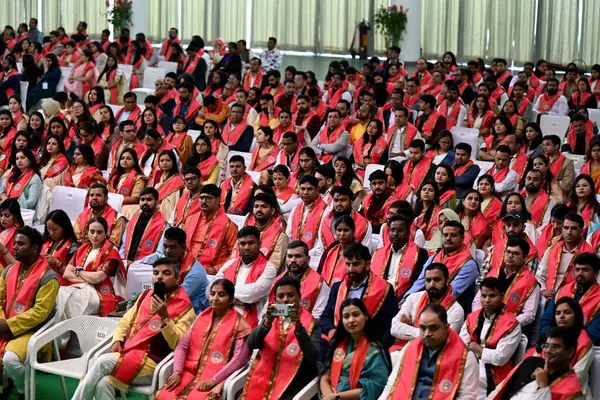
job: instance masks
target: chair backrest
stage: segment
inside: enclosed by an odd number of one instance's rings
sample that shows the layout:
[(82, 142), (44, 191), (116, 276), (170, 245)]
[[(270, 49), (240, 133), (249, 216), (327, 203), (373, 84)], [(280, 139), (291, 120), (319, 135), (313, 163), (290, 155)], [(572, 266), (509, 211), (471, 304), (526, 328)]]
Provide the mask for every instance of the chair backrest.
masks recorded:
[(377, 170), (382, 170), (384, 169), (384, 165), (376, 164), (368, 164), (365, 169), (365, 173), (363, 186), (365, 190), (370, 191), (370, 181), (369, 177), (371, 173)]
[(592, 394), (592, 398), (596, 399), (600, 399), (600, 347), (595, 345), (594, 350), (594, 361), (592, 364), (590, 371), (590, 380), (589, 380), (591, 388)]
[(492, 168), (494, 164), (493, 162), (483, 161), (476, 160), (475, 162), (474, 160), (474, 164), (479, 166), (480, 167), (480, 171), (478, 175), (477, 179), (479, 179), (479, 177), (485, 174), (488, 170)]
[(159, 68), (147, 67), (144, 72), (143, 83), (144, 88), (154, 89), (156, 81), (165, 77), (167, 70), (163, 68)]
[(116, 193), (109, 192), (108, 199), (108, 204), (118, 213), (121, 211), (123, 202), (124, 200), (124, 196), (120, 194)]
[(58, 83), (57, 88), (57, 92), (63, 91), (64, 89), (64, 83), (68, 78), (72, 69), (72, 67), (60, 67), (61, 71), (61, 76)]
[[(252, 154), (250, 153), (234, 151), (230, 151), (228, 154), (228, 161), (232, 158), (231, 157), (235, 155), (239, 155), (243, 157), (245, 161), (246, 168), (249, 168), (251, 164)], [(226, 178), (230, 177), (229, 163), (230, 162), (227, 162), (225, 174)]]
[(523, 334), (522, 334), (520, 339), (519, 344), (513, 356), (513, 365), (516, 365), (522, 361), (526, 352), (528, 342), (527, 337)]
[(87, 194), (87, 190), (63, 186), (56, 186), (53, 191), (53, 198), (49, 208), (49, 211), (60, 209), (65, 210), (71, 221), (75, 221), (78, 215), (83, 211)]
[(129, 299), (139, 294), (147, 289), (152, 288), (152, 265), (137, 263), (137, 262), (130, 265), (128, 269), (128, 273), (126, 285), (126, 299)]
[(195, 143), (196, 140), (201, 133), (201, 131), (197, 130), (188, 130), (187, 133), (187, 135), (191, 137), (193, 143)]
[(237, 225), (238, 229), (238, 230), (244, 227), (244, 223), (246, 218), (245, 216), (236, 215), (232, 214), (226, 214), (232, 222), (233, 222)]
[(177, 64), (178, 63), (174, 62), (161, 61), (157, 63), (158, 68), (164, 68), (167, 72), (172, 72), (176, 73), (177, 71)]
[(35, 210), (23, 209), (21, 209), (21, 215), (23, 219), (24, 225), (27, 226), (33, 227), (33, 221), (35, 213)]
[(107, 104), (111, 109), (113, 111), (113, 115), (117, 115), (116, 114), (122, 107), (122, 106), (114, 104)]
[(17, 67), (18, 73), (21, 73), (22, 71), (22, 66), (23, 68), (22, 62), (17, 62)]
[(25, 108), (27, 96), (27, 94), (29, 86), (29, 82), (27, 81), (21, 81), (20, 84), (20, 96), (22, 101), (23, 107), (24, 108)]
[(581, 155), (574, 155), (570, 153), (564, 152), (563, 155), (567, 158), (573, 160), (575, 172), (577, 176), (579, 174), (582, 167), (585, 163), (585, 156)]
[(258, 185), (260, 180), (260, 172), (254, 171), (247, 171), (248, 175), (251, 177), (254, 182), (254, 183)]
[(543, 136), (556, 135), (560, 138), (561, 142), (563, 141), (569, 127), (570, 123), (570, 118), (566, 116), (560, 116), (546, 115), (546, 114), (541, 116), (540, 121), (540, 128), (542, 132)]
[(589, 119), (593, 122), (598, 125), (600, 124), (600, 109), (588, 109)]
[(471, 160), (475, 161), (477, 158), (479, 147), (477, 144), (478, 140), (479, 133), (478, 129), (461, 127), (456, 126), (451, 128), (452, 137), (454, 146), (455, 146), (459, 143), (466, 143), (470, 145), (472, 150), (471, 153)]
[(129, 88), (130, 86), (131, 78), (133, 71), (133, 66), (128, 64), (118, 64), (118, 70), (122, 72), (124, 75), (126, 79), (126, 87)]

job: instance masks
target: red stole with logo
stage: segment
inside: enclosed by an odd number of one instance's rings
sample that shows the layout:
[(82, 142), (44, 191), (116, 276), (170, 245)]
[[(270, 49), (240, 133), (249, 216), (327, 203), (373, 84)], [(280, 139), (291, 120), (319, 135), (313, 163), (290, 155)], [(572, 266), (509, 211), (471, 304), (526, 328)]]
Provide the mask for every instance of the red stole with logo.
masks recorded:
[[(487, 110), (482, 117), (482, 121), (479, 129), (491, 128), (494, 120), (495, 120), (495, 115), (493, 111)], [(474, 115), (475, 109), (475, 105), (473, 104), (467, 114), (468, 127), (473, 128), (477, 119), (478, 115)]]
[[(231, 198), (229, 207), (225, 212), (241, 216), (246, 206), (249, 201), (253, 191), (254, 183), (251, 177), (246, 173), (242, 178), (242, 182), (238, 184), (236, 192), (231, 194)], [(232, 177), (225, 180), (221, 185), (222, 192), (221, 195), (221, 204), (224, 205), (228, 193), (233, 190), (231, 186)]]
[[(156, 335), (161, 334), (161, 329), (162, 323), (159, 314), (151, 314), (151, 300), (154, 294), (153, 290), (146, 290), (140, 297), (135, 306), (135, 312), (133, 318), (133, 325), (128, 332), (123, 348), (119, 356), (116, 364), (109, 377), (109, 382), (117, 388), (126, 391), (129, 385), (137, 376), (138, 372), (144, 364), (149, 356), (151, 350), (152, 338)], [(168, 312), (173, 320), (177, 320), (184, 316), (192, 307), (189, 297), (183, 288), (178, 287), (174, 292), (165, 297)]]
[[(329, 133), (329, 126), (330, 125), (326, 124), (319, 134), (319, 140), (320, 144), (332, 144), (336, 142), (340, 137), (345, 130), (344, 125), (341, 125), (336, 129), (333, 132)], [(330, 162), (333, 158), (333, 154), (324, 154), (322, 155), (318, 155), (318, 158), (325, 164)]]
[(51, 165), (48, 169), (45, 175), (43, 179), (52, 178), (59, 175), (66, 170), (69, 166), (69, 162), (67, 158), (63, 154), (59, 154), (57, 158), (53, 161)]
[[(100, 216), (105, 219), (109, 228), (109, 234), (117, 218), (117, 213), (108, 203), (105, 207), (105, 209)], [(89, 220), (94, 216), (93, 211), (91, 207), (87, 207), (78, 215), (77, 220), (82, 231), (86, 229)]]
[[(409, 148), (410, 142), (414, 139), (418, 132), (417, 128), (411, 123), (407, 122), (405, 126), (404, 134), (403, 147), (405, 151)], [(396, 133), (397, 133), (399, 128), (395, 125), (393, 125), (388, 128), (387, 133), (387, 143), (389, 148), (391, 149), (395, 140)]]
[(321, 275), (325, 281), (329, 286), (344, 279), (346, 275), (346, 266), (345, 262), (346, 260), (343, 254), (342, 244), (338, 243), (328, 249), (322, 268)]
[[(184, 184), (180, 174), (176, 174), (167, 178), (167, 180), (160, 185), (157, 189), (159, 196), (159, 203), (166, 198), (172, 194), (183, 189)], [(154, 187), (159, 186), (155, 182)]]
[(349, 83), (346, 81), (344, 81), (341, 87), (334, 92), (334, 88), (330, 87), (327, 92), (328, 96), (327, 97), (328, 101), (327, 102), (327, 106), (330, 108), (328, 109), (332, 109), (336, 108), (337, 103), (341, 100), (343, 93), (347, 90)]
[(250, 170), (260, 172), (268, 169), (274, 166), (276, 162), (276, 154), (279, 150), (278, 146), (273, 146), (265, 155), (261, 157), (259, 156), (260, 146), (255, 148), (252, 152), (251, 162), (250, 166)]
[[(584, 327), (588, 327), (590, 323), (600, 309), (600, 284), (594, 283), (583, 295), (578, 301), (583, 310), (584, 316)], [(564, 297), (574, 298), (577, 288), (577, 284), (574, 280), (569, 283), (562, 286), (562, 287), (555, 296), (555, 300)]]
[[(167, 222), (161, 212), (157, 210), (151, 218), (146, 227), (141, 238), (140, 245), (136, 251), (134, 261), (141, 259), (155, 252), (161, 237), (166, 226)], [(126, 231), (125, 254), (127, 258), (130, 251), (131, 243), (135, 227), (141, 214), (136, 214), (127, 225)]]
[(454, 103), (450, 109), (448, 107), (448, 100), (444, 100), (441, 104), (439, 108), (439, 113), (446, 118), (446, 129), (450, 130), (453, 127), (457, 125), (459, 115), (461, 106), (464, 104), (461, 98), (457, 98), (459, 99)]
[(429, 221), (425, 221), (425, 211), (415, 219), (412, 227), (421, 229), (423, 233), (426, 240), (430, 240), (433, 236), (439, 229), (438, 224), (438, 220), (437, 216), (442, 210), (438, 204), (433, 205), (434, 208)]
[(126, 197), (130, 196), (133, 192), (134, 185), (139, 175), (135, 170), (131, 170), (127, 175), (123, 184), (119, 187), (120, 176), (118, 179), (116, 175), (113, 175), (111, 180), (109, 184), (109, 190), (114, 193), (118, 193)]
[[(109, 240), (105, 240), (104, 244), (94, 260), (86, 265), (84, 265), (91, 250), (92, 246), (90, 242), (84, 243), (77, 251), (74, 256), (74, 262), (76, 266), (83, 267), (86, 272), (97, 272), (102, 270), (103, 264), (113, 260), (117, 261), (119, 266), (119, 271), (124, 271), (125, 268), (118, 252)], [(100, 300), (99, 315), (103, 317), (114, 310), (117, 302), (117, 298), (112, 283), (111, 278), (107, 272), (106, 280), (94, 285)], [(70, 283), (73, 285), (78, 283)]]
[[(415, 266), (416, 268), (420, 248), (413, 242), (407, 243), (396, 270), (396, 276), (392, 277), (388, 276), (388, 280), (393, 278), (396, 297), (401, 298), (412, 285), (411, 279)], [(371, 271), (376, 275), (383, 278), (386, 272), (389, 272), (392, 266), (390, 265), (392, 250), (392, 245), (390, 244), (376, 250), (371, 261)]]
[[(248, 284), (255, 283), (263, 273), (266, 267), (268, 261), (261, 251), (253, 262), (249, 272), (244, 283)], [(223, 271), (224, 273), (223, 277), (231, 281), (235, 285), (237, 282), (238, 272), (243, 260), (238, 256), (232, 264)], [(247, 320), (250, 325), (255, 329), (258, 324), (258, 316), (257, 303), (253, 304), (246, 304), (243, 315)]]
[[(476, 332), (479, 322), (480, 317), (484, 310), (480, 309), (469, 314), (466, 319), (467, 330), (473, 342), (477, 343), (488, 349), (495, 349), (500, 340), (512, 332), (519, 324), (514, 314), (504, 309), (499, 312), (494, 318), (485, 339), (485, 343), (481, 343), (480, 337), (477, 337)], [(504, 380), (512, 368), (512, 363), (510, 359), (507, 363), (501, 366), (493, 366), (490, 364), (486, 364), (486, 368), (491, 367), (494, 382), (488, 382), (488, 385), (497, 385)]]
[(25, 190), (27, 186), (35, 174), (34, 170), (31, 169), (26, 172), (21, 174), (17, 180), (13, 182), (9, 182), (7, 179), (6, 186), (6, 194), (8, 198), (18, 199)]
[[(349, 382), (350, 390), (359, 389), (360, 387), (358, 383), (363, 366), (367, 356), (368, 350), (370, 346), (369, 340), (364, 336), (359, 339), (359, 340), (352, 354), (353, 354), (350, 367), (349, 378)], [(330, 376), (332, 387), (337, 388), (343, 367), (345, 362), (348, 338), (346, 338), (338, 344), (331, 362), (331, 367)]]
[(102, 176), (99, 170), (94, 166), (88, 166), (82, 173), (80, 178), (79, 185), (75, 186), (72, 177), (77, 167), (76, 165), (72, 165), (67, 171), (65, 178), (65, 186), (75, 187), (85, 189), (88, 189), (92, 184), (97, 183), (105, 183), (103, 178), (99, 179), (94, 179), (95, 176)]
[(251, 72), (247, 73), (245, 77), (244, 78), (243, 86), (246, 91), (250, 91), (251, 87), (256, 87), (261, 88), (262, 84), (263, 77), (263, 73), (260, 69), (256, 74), (254, 81), (251, 86), (251, 76), (252, 78)]
[[(301, 287), (301, 295), (300, 306), (305, 310), (311, 313), (315, 305), (323, 284), (324, 284), (324, 280), (319, 273), (308, 267), (300, 279)], [(269, 302), (275, 302), (275, 293), (274, 289), (275, 283), (285, 276), (289, 275), (288, 271), (285, 271), (274, 279), (269, 294)]]
[(231, 126), (231, 122), (228, 122), (225, 126), (222, 136), (223, 142), (228, 146), (232, 146), (236, 144), (240, 139), (245, 130), (248, 125), (244, 119), (232, 130)]
[(468, 244), (463, 244), (463, 246), (456, 252), (452, 254), (448, 254), (443, 248), (436, 253), (434, 257), (432, 262), (440, 262), (444, 264), (448, 267), (449, 274), (449, 278), (448, 283), (452, 283), (451, 282), (461, 269), (467, 262), (472, 260), (472, 257), (469, 248)]
[[(183, 116), (189, 124), (193, 120), (198, 112), (202, 107), (202, 106), (195, 97), (193, 97), (188, 107), (186, 112)], [(180, 111), (182, 107), (182, 102), (178, 99), (176, 99), (176, 105), (172, 115), (176, 116), (180, 116)]]
[[(366, 219), (355, 210), (352, 210), (350, 214), (355, 223), (355, 230), (354, 235), (356, 242), (362, 242), (366, 234), (368, 227), (368, 223)], [(333, 213), (329, 213), (327, 217), (322, 221), (320, 229), (322, 241), (325, 248), (329, 247), (336, 239), (334, 233), (331, 228), (331, 224), (333, 217)]]
[[(569, 131), (568, 131), (566, 139), (571, 149), (571, 153), (575, 150), (576, 142), (576, 136), (575, 129), (571, 126)], [(586, 129), (585, 140), (586, 147), (586, 153), (592, 140), (595, 136), (593, 133), (593, 127), (592, 123), (589, 119), (586, 124), (591, 125), (590, 129)]]
[[(111, 159), (112, 165), (111, 164), (112, 171), (116, 169), (120, 160), (120, 153), (118, 155), (117, 152), (123, 143), (123, 139), (118, 140), (112, 147), (111, 152)], [(146, 149), (145, 144), (136, 139), (133, 146), (124, 147), (120, 149), (121, 153), (126, 148), (131, 148), (135, 151), (140, 161)]]
[[(270, 257), (279, 238), (282, 233), (284, 233), (286, 227), (286, 223), (281, 215), (276, 215), (272, 220), (268, 227), (260, 232), (261, 238), (261, 252), (268, 258)], [(245, 219), (245, 226), (256, 226), (256, 221), (253, 215), (251, 214)]]
[(488, 202), (488, 204), (482, 212), (485, 218), (489, 221), (493, 221), (497, 218), (501, 211), (502, 205), (502, 201), (500, 201), (497, 197), (493, 196), (492, 198), (493, 199)]
[(304, 201), (292, 210), (292, 235), (291, 240), (302, 240), (307, 244), (309, 248), (313, 248), (318, 235), (318, 231), (327, 205), (323, 199), (319, 196), (308, 213), (303, 223), (303, 216), (306, 205)]
[(500, 183), (505, 180), (507, 176), (510, 169), (508, 166), (500, 170), (497, 169), (495, 165), (485, 173), (490, 175), (494, 178), (494, 182), (499, 183)]
[(544, 113), (547, 113), (553, 106), (560, 97), (560, 93), (558, 93), (552, 97), (549, 97), (548, 93), (544, 93), (539, 97), (540, 111)]
[[(367, 279), (367, 285), (363, 292), (361, 299), (364, 303), (371, 317), (374, 318), (381, 308), (391, 288), (387, 281), (377, 276), (371, 271), (369, 271)], [(342, 303), (346, 298), (349, 287), (351, 284), (347, 275), (341, 282), (339, 288), (335, 305), (334, 323), (336, 327), (341, 319), (340, 311), (340, 307)]]
[(425, 122), (422, 126), (421, 128), (421, 132), (427, 134), (428, 136), (432, 136), (434, 130), (438, 120), (440, 116), (440, 113), (436, 110), (434, 109)]
[[(444, 346), (440, 352), (436, 363), (434, 375), (434, 380), (431, 384), (431, 391), (428, 397), (432, 400), (439, 400), (454, 399), (460, 387), (465, 368), (468, 350), (457, 333), (450, 329)], [(422, 356), (424, 347), (421, 339), (417, 338), (409, 343), (404, 353), (401, 363), (402, 367), (397, 376), (390, 394), (387, 400), (401, 400), (413, 398), (418, 376), (418, 371)]]
[(562, 153), (559, 153), (558, 157), (553, 161), (550, 162), (550, 166), (549, 168), (555, 178), (557, 178), (559, 175), (560, 170), (566, 158)]
[[(245, 382), (242, 398), (249, 399), (259, 396), (265, 399), (279, 399), (294, 378), (303, 360), (303, 354), (298, 343), (295, 333), (295, 324), (291, 322), (285, 330), (283, 319), (278, 317), (273, 320), (272, 327), (264, 340), (264, 344), (252, 364)], [(310, 336), (315, 325), (315, 320), (307, 310), (300, 310), (300, 321)]]
[(173, 218), (174, 218), (173, 226), (177, 227), (181, 224), (186, 220), (188, 216), (200, 212), (200, 207), (198, 198), (199, 194), (194, 195), (190, 201), (190, 191), (185, 191), (178, 201), (176, 206), (174, 210)]
[[(17, 226), (12, 227), (4, 230), (0, 232), (0, 242), (3, 243), (7, 250), (12, 254), (13, 254), (14, 243), (17, 230), (21, 227)], [(0, 255), (0, 264), (4, 269), (8, 264), (2, 255)]]
[[(276, 164), (286, 165), (289, 168), (292, 173), (297, 171), (299, 162), (299, 154), (302, 149), (299, 145), (296, 151), (296, 152), (293, 156), (291, 162), (288, 163), (288, 156), (284, 149), (278, 152)], [(292, 179), (290, 176), (290, 180)]]
[[(551, 398), (553, 400), (571, 400), (583, 395), (579, 379), (575, 372), (571, 369), (555, 380), (549, 385)], [(520, 363), (518, 366), (512, 369), (505, 379), (505, 384), (496, 394), (493, 400), (501, 400), (508, 383), (515, 371), (519, 368)], [(535, 351), (535, 348), (531, 349)]]
[(415, 166), (412, 160), (408, 159), (404, 166), (404, 184), (409, 185), (415, 190), (418, 190), (423, 182), (432, 164), (432, 159), (426, 156)]
[[(534, 197), (533, 201), (528, 209), (531, 215), (531, 219), (537, 226), (541, 226), (549, 205), (549, 197), (544, 190), (540, 190), (537, 194), (533, 195)], [(526, 190), (524, 190), (520, 193), (523, 197), (527, 196)]]
[[(364, 158), (370, 158), (370, 164), (378, 164), (385, 151), (387, 147), (387, 143), (385, 138), (382, 134), (373, 145), (371, 142), (364, 144), (364, 136), (361, 136), (356, 142), (353, 147), (353, 153), (356, 164), (365, 165)], [(360, 170), (362, 173), (364, 179), (364, 170)]]
[[(140, 117), (141, 111), (140, 107), (136, 105), (134, 109), (129, 115), (127, 119), (127, 120), (135, 122), (137, 122), (138, 118)], [(125, 112), (125, 107), (121, 107), (123, 108), (120, 108), (115, 116), (115, 121), (119, 121), (120, 118), (123, 112)]]
[[(195, 230), (198, 224), (207, 224), (206, 234), (199, 250), (196, 256), (198, 261), (204, 265), (212, 265), (214, 261), (217, 257), (218, 251), (232, 222), (221, 207), (209, 220), (205, 214), (200, 212), (189, 214), (189, 218), (183, 216), (182, 223), (184, 224), (183, 229), (187, 231), (189, 227), (191, 233)], [(186, 246), (189, 248), (191, 244), (192, 234), (188, 234)]]
[[(521, 312), (523, 307), (537, 285), (537, 280), (527, 265), (525, 263), (518, 272), (516, 272), (511, 284), (507, 289), (504, 295), (504, 302), (507, 311), (517, 315)], [(486, 277), (493, 277), (498, 278), (499, 274), (499, 270), (497, 267), (494, 271), (490, 270)]]
[(549, 290), (555, 290), (568, 284), (575, 281), (574, 273), (573, 269), (576, 256), (577, 255), (583, 252), (592, 252), (593, 250), (591, 246), (583, 239), (574, 251), (574, 254), (565, 272), (563, 280), (559, 286), (557, 286), (558, 271), (559, 271), (562, 255), (564, 243), (564, 239), (560, 239), (556, 244), (549, 248), (548, 264), (546, 285)]

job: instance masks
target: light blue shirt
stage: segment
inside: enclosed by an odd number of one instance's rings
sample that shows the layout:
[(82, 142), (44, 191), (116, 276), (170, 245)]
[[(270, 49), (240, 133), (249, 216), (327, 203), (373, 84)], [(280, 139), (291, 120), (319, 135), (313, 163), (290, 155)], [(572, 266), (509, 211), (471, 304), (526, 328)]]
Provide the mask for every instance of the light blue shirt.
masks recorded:
[(362, 299), (362, 297), (364, 290), (365, 290), (368, 278), (368, 274), (363, 281), (356, 287), (354, 287), (351, 285), (348, 286), (347, 298)]
[[(21, 194), (17, 200), (21, 209), (35, 210), (42, 190), (43, 185), (41, 179), (38, 174), (34, 174)], [(2, 180), (0, 188), (0, 194), (6, 193), (6, 180)]]
[(208, 278), (205, 269), (197, 259), (185, 277), (182, 286), (188, 295), (196, 313), (199, 314), (208, 307), (208, 300), (205, 295), (208, 285)]

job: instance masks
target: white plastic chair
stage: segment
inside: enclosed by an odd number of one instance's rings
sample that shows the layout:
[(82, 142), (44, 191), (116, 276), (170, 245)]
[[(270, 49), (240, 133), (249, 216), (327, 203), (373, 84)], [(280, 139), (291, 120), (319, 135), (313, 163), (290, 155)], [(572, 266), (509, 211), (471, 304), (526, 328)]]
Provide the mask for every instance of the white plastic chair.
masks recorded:
[(230, 178), (229, 161), (233, 155), (241, 155), (244, 159), (247, 170), (250, 166), (252, 157), (252, 154), (250, 153), (235, 151), (230, 151), (228, 154), (228, 161), (226, 166), (226, 170), (225, 174), (226, 178)]
[(120, 194), (116, 193), (109, 192), (108, 199), (108, 204), (118, 213), (121, 211), (123, 202), (124, 200), (124, 196)]
[(126, 87), (129, 88), (130, 86), (131, 79), (133, 72), (133, 66), (128, 64), (118, 64), (118, 68), (117, 69), (123, 73), (126, 79)]
[(592, 394), (592, 398), (596, 399), (600, 399), (600, 346), (594, 346), (594, 361), (592, 364), (590, 372), (590, 377), (589, 382)]
[(73, 67), (60, 67), (61, 71), (61, 76), (58, 83), (57, 88), (57, 92), (63, 91), (64, 89), (64, 84), (65, 82), (68, 78), (71, 72), (72, 68)]
[(28, 92), (29, 82), (27, 81), (21, 81), (20, 84), (20, 95), (24, 109), (26, 108), (27, 92)]
[(579, 174), (581, 169), (585, 163), (585, 156), (580, 155), (576, 155), (566, 152), (561, 153), (567, 158), (571, 160), (573, 160), (575, 172), (576, 176), (577, 175)]
[[(478, 180), (480, 176), (484, 175), (487, 171), (493, 167), (494, 163), (493, 162), (476, 160), (475, 159), (474, 164), (480, 167), (480, 171), (477, 178)], [(477, 184), (477, 180), (476, 180), (475, 184)]]
[(246, 217), (244, 216), (237, 215), (231, 214), (226, 214), (232, 222), (233, 222), (237, 225), (238, 229), (238, 230), (244, 227), (244, 225)]
[(249, 366), (244, 366), (230, 375), (226, 380), (223, 388), (224, 400), (236, 400), (236, 394), (243, 389), (245, 382), (247, 376), (249, 371)]
[(66, 332), (74, 332), (77, 336), (83, 356), (71, 359), (54, 361), (47, 363), (39, 363), (36, 356), (30, 359), (30, 398), (35, 399), (36, 390), (35, 371), (41, 371), (60, 376), (64, 394), (66, 400), (70, 398), (67, 393), (64, 378), (82, 379), (88, 369), (89, 362), (100, 349), (110, 343), (113, 333), (117, 326), (118, 322), (110, 319), (93, 316), (78, 316), (62, 322), (32, 337), (28, 344), (28, 354), (33, 355), (48, 342), (53, 341)]
[(175, 62), (159, 61), (156, 67), (165, 69), (168, 74), (170, 72), (177, 73), (177, 63)]
[(155, 83), (158, 79), (164, 78), (167, 72), (164, 68), (159, 68), (147, 67), (144, 72), (143, 81), (142, 87), (133, 89), (132, 92), (136, 93), (137, 97), (137, 104), (144, 104), (144, 100), (147, 96), (151, 95), (154, 91)]
[(315, 378), (299, 392), (293, 397), (293, 400), (309, 400), (318, 395), (319, 393), (319, 378)]
[(126, 285), (126, 299), (130, 299), (147, 289), (151, 289), (153, 287), (152, 282), (152, 265), (144, 264), (135, 262), (128, 267), (128, 271)]
[(248, 175), (251, 177), (254, 182), (254, 183), (258, 185), (260, 180), (260, 172), (254, 171), (247, 171)]
[(24, 225), (33, 227), (33, 220), (34, 218), (35, 210), (23, 209), (21, 209), (21, 214), (24, 224)]
[(459, 143), (466, 143), (470, 145), (472, 149), (471, 156), (471, 160), (476, 160), (479, 149), (478, 144), (477, 146), (479, 133), (478, 129), (472, 128), (460, 127), (456, 126), (451, 128), (452, 137), (454, 146), (455, 146)]
[(598, 125), (600, 125), (600, 109), (586, 109), (588, 110), (589, 118), (591, 121)]
[(193, 143), (195, 143), (196, 139), (201, 135), (201, 131), (197, 130), (189, 130), (188, 129), (187, 134), (191, 138)]
[[(24, 364), (25, 372), (25, 398), (30, 399), (35, 398), (35, 394), (32, 398), (30, 392), (31, 386), (26, 382), (30, 382), (31, 371), (30, 364), (30, 354), (33, 354), (28, 351), (26, 357)], [(40, 328), (34, 333), (30, 339), (29, 343), (40, 335), (48, 329), (53, 326), (55, 321), (55, 317), (53, 316), (48, 319), (48, 321)], [(52, 351), (55, 351), (55, 348), (53, 346)], [(64, 389), (67, 386), (63, 386)]]
[(565, 137), (570, 124), (570, 117), (565, 116), (542, 115), (540, 119), (540, 128), (542, 132), (543, 136), (556, 135), (560, 138), (561, 142), (563, 141)]
[(364, 189), (368, 192), (372, 191), (371, 190), (370, 185), (370, 180), (369, 178), (370, 174), (377, 170), (384, 170), (384, 165), (376, 164), (368, 164), (365, 169), (365, 173), (363, 185)]
[(53, 191), (53, 198), (49, 208), (49, 212), (54, 210), (61, 209), (67, 213), (71, 221), (75, 221), (78, 215), (83, 211), (87, 194), (87, 191), (82, 189), (63, 186), (56, 186)]
[(113, 115), (116, 115), (117, 113), (123, 106), (121, 106), (114, 104), (107, 104), (111, 109), (113, 113)]
[(522, 361), (525, 355), (527, 348), (528, 341), (527, 337), (523, 334), (522, 334), (520, 339), (519, 344), (513, 356), (513, 365), (516, 365)]

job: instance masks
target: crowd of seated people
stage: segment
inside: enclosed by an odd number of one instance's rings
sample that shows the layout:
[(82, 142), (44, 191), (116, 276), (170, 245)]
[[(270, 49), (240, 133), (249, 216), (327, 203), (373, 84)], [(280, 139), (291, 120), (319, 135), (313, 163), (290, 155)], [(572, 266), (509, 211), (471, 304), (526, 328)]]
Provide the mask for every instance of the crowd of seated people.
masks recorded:
[[(505, 59), (494, 59), (489, 69), (480, 58), (461, 68), (450, 51), (435, 65), (421, 58), (410, 76), (400, 59), (400, 48), (390, 46), (384, 63), (373, 56), (360, 71), (343, 61), (332, 61), (320, 84), (314, 73), (283, 65), (275, 37), (257, 58), (243, 40), (228, 43), (218, 38), (209, 52), (198, 35), (184, 48), (175, 27), (158, 50), (140, 33), (133, 38), (125, 28), (112, 43), (106, 30), (99, 41), (89, 40), (84, 21), (70, 38), (61, 27), (44, 39), (34, 18), (28, 26), (5, 26), (0, 86), (0, 146), (0, 349), (8, 381), (3, 392), (24, 394), (27, 344), (38, 328), (53, 317), (54, 324), (81, 315), (121, 315), (108, 352), (95, 360), (78, 386), (73, 399), (111, 399), (132, 386), (150, 384), (157, 365), (174, 351), (173, 372), (155, 394), (157, 398), (220, 399), (228, 378), (241, 368), (242, 398), (290, 399), (309, 384), (325, 399), (592, 399), (593, 345), (600, 345), (600, 202), (600, 135), (589, 115), (600, 99), (600, 65), (593, 65), (590, 77), (571, 64), (561, 80), (543, 59), (512, 75)], [(177, 63), (177, 70), (156, 81), (154, 92), (138, 104), (136, 92), (146, 69), (161, 60)], [(57, 186), (84, 191), (86, 204), (75, 213), (54, 207)], [(541, 131), (540, 115), (570, 116), (571, 126), (561, 135)], [(152, 287), (133, 296), (123, 290), (129, 278), (143, 274)], [(454, 127), (472, 128), (478, 136), (477, 143), (458, 142)], [(61, 92), (57, 90), (61, 67), (72, 67)], [(61, 351), (78, 344), (63, 334), (57, 341)], [(127, 82), (117, 64), (132, 64), (132, 78)], [(20, 97), (21, 80), (30, 82), (25, 105)], [(110, 196), (123, 198), (114, 208)]]

